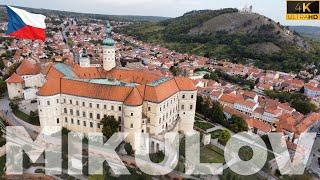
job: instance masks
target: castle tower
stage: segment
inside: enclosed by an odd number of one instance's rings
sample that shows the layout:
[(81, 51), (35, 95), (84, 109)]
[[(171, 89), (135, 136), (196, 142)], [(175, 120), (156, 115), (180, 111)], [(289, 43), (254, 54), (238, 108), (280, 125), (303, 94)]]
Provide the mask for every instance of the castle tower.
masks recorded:
[(88, 55), (86, 49), (83, 49), (81, 53), (80, 54), (79, 63), (81, 68), (82, 67), (90, 67), (90, 60)]
[(116, 67), (115, 56), (115, 41), (112, 39), (111, 34), (112, 28), (109, 22), (108, 22), (105, 28), (106, 35), (106, 39), (103, 42), (103, 66), (104, 70), (109, 71), (115, 67)]

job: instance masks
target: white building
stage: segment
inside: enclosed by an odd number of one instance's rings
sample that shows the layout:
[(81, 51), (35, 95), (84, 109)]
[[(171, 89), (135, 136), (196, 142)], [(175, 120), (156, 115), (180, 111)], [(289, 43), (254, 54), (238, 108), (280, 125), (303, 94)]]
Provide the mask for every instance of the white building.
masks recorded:
[(120, 122), (120, 131), (131, 133), (127, 139), (135, 148), (134, 133), (136, 132), (149, 133), (153, 138), (151, 144), (154, 144), (154, 151), (160, 150), (162, 146), (158, 141), (163, 141), (165, 132), (172, 131), (179, 131), (188, 132), (193, 131), (193, 127), (195, 116), (197, 94), (197, 90), (191, 79), (180, 77), (170, 78), (162, 77), (151, 72), (116, 68), (114, 46), (114, 41), (107, 38), (104, 42), (104, 55), (103, 68), (92, 67), (88, 68), (83, 68), (78, 65), (71, 66), (60, 63), (55, 64), (48, 73), (47, 77), (47, 81), (39, 91), (38, 96), (38, 107), (41, 126), (61, 126), (73, 131), (86, 133), (95, 132), (102, 132), (101, 120), (106, 116), (112, 116)]
[[(26, 89), (32, 88), (35, 89), (42, 87), (45, 81), (45, 77), (41, 72), (41, 66), (32, 60), (24, 60), (13, 75), (9, 78), (6, 80), (7, 84), (8, 92), (10, 100), (11, 99), (22, 99), (27, 96), (29, 100), (31, 96), (32, 97), (36, 97), (36, 91), (31, 91)], [(26, 96), (25, 94), (24, 96), (26, 90), (28, 91)], [(33, 94), (29, 94), (33, 92), (35, 93)]]

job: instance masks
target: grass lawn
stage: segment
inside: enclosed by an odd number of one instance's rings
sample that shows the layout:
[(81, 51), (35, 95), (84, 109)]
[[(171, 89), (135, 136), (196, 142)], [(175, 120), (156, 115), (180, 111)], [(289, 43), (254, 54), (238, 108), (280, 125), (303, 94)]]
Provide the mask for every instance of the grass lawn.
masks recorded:
[[(222, 178), (219, 178), (223, 180), (227, 180), (231, 179), (236, 178), (244, 180), (254, 180), (261, 179), (261, 177), (260, 176), (256, 174), (248, 176), (245, 176), (239, 175), (235, 173), (231, 170), (228, 168), (229, 169), (225, 169), (223, 173)], [(231, 178), (232, 177), (234, 178)]]
[(40, 125), (39, 119), (38, 119), (35, 121), (30, 120), (30, 116), (19, 110), (17, 110), (13, 112), (15, 116), (24, 121), (30, 124), (38, 126)]
[(199, 128), (205, 131), (214, 127), (213, 125), (207, 122), (204, 122), (196, 121), (194, 125)]
[(207, 145), (209, 146), (202, 147), (200, 153), (200, 159), (201, 163), (223, 163), (225, 162), (224, 155), (224, 151), (217, 147), (212, 145)]

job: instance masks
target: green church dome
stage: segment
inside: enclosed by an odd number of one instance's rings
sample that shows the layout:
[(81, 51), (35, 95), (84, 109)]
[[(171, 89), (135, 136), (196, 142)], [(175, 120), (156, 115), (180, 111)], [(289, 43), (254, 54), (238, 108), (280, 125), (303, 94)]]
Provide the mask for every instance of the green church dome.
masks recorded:
[(107, 38), (103, 41), (103, 45), (108, 46), (114, 46), (115, 45), (115, 41), (111, 38)]
[(112, 28), (109, 22), (110, 21), (108, 21), (105, 27), (106, 37), (103, 42), (103, 45), (108, 46), (114, 46), (115, 44), (115, 42), (111, 37)]

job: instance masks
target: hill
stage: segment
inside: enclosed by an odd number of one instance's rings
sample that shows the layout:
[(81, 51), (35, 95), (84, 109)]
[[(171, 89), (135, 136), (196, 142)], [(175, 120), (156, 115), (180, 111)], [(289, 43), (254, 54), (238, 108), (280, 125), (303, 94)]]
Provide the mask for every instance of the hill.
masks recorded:
[(313, 40), (320, 41), (320, 27), (310, 26), (290, 26), (289, 28), (293, 31), (294, 31), (302, 35), (303, 36), (307, 37)]
[(184, 53), (191, 53), (213, 58), (227, 58), (234, 62), (243, 63), (252, 63), (261, 68), (266, 69), (280, 70), (286, 72), (302, 70), (306, 64), (318, 63), (319, 59), (320, 50), (319, 46), (305, 39), (297, 33), (290, 31), (285, 27), (264, 16), (257, 14), (247, 14), (238, 12), (238, 9), (227, 9), (192, 11), (187, 13), (180, 17), (155, 23), (139, 23), (130, 27), (118, 29), (118, 32), (124, 33), (135, 36), (142, 40), (154, 43), (159, 43), (171, 49)]
[[(113, 15), (95, 14), (83, 13), (71, 12), (55, 10), (44, 9), (40, 9), (24, 7), (16, 7), (19, 8), (24, 9), (30, 12), (42, 14), (47, 16), (54, 15), (66, 17), (79, 18), (89, 18), (116, 21), (128, 21), (139, 22), (143, 21), (150, 22), (155, 22), (162, 21), (168, 19), (168, 17), (148, 16), (143, 16), (123, 15)], [(0, 22), (5, 22), (6, 20), (6, 11), (5, 6), (1, 5), (0, 6)]]

